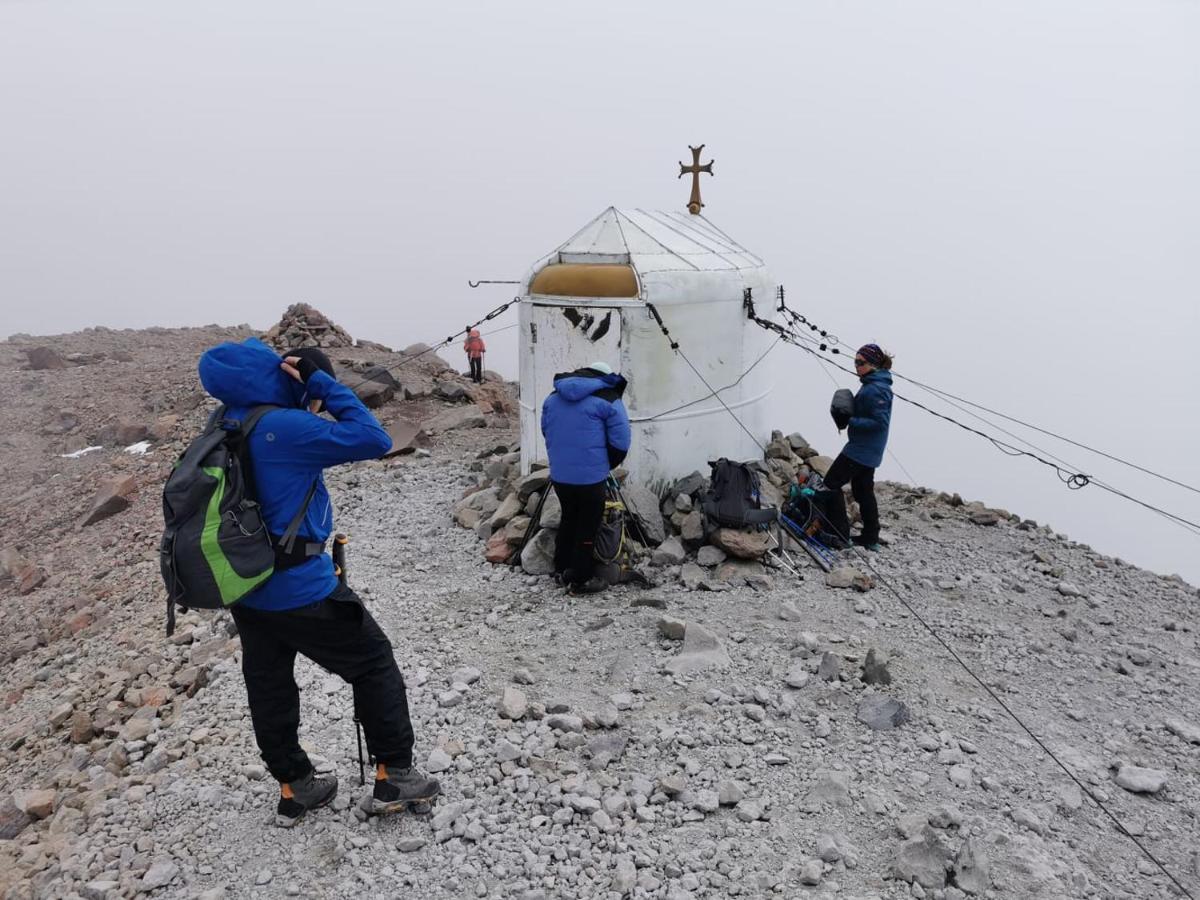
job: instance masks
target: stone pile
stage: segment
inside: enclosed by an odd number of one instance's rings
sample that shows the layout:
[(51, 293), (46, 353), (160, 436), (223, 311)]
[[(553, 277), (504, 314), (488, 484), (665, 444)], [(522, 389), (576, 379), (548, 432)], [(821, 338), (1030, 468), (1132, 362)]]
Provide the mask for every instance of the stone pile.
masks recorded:
[(280, 321), (263, 335), (263, 340), (281, 351), (298, 348), (342, 348), (355, 346), (354, 339), (343, 329), (319, 311), (304, 302), (288, 306)]
[[(771, 583), (764, 563), (776, 540), (773, 534), (756, 529), (708, 528), (700, 505), (710, 486), (709, 479), (697, 471), (661, 488), (659, 494), (628, 481), (624, 469), (615, 472), (630, 514), (627, 530), (634, 559), (690, 590), (725, 591), (741, 584), (765, 589)], [(520, 563), (526, 574), (541, 575), (553, 572), (553, 550), (561, 511), (544, 462), (535, 462), (529, 475), (520, 475), (520, 450), (506, 446), (487, 449), (472, 467), (479, 474), (451, 511), (455, 521), (484, 540), (483, 558), (494, 564), (509, 562), (523, 542)], [(763, 459), (750, 462), (759, 475), (763, 505), (781, 506), (791, 483), (814, 472), (824, 475), (833, 461), (814, 450), (802, 436), (774, 431)], [(829, 586), (869, 590), (870, 578), (850, 567), (843, 567), (830, 574)], [(545, 505), (535, 524), (539, 504), (548, 489)]]

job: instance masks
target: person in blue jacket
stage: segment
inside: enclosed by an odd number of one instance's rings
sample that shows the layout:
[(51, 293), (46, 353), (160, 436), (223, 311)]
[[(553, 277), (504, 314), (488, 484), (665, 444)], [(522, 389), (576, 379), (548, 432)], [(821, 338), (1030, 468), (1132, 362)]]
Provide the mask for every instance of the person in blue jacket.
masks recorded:
[[(437, 795), (441, 786), (412, 766), (413, 734), (404, 683), (389, 640), (354, 592), (340, 583), (325, 545), (333, 530), (332, 504), (321, 471), (340, 464), (380, 457), (390, 449), (392, 440), (351, 389), (337, 382), (329, 357), (315, 347), (290, 351), (282, 357), (253, 337), (241, 343), (223, 343), (205, 352), (198, 363), (201, 382), (207, 391), (226, 406), (225, 418), (239, 420), (257, 405), (278, 405), (261, 418), (248, 439), (252, 495), (259, 503), (269, 532), (276, 540), (276, 566), (273, 575), (232, 609), (242, 642), (242, 666), (255, 736), (265, 764), (281, 786), (275, 822), (283, 827), (294, 825), (309, 811), (332, 802), (337, 792), (337, 775), (318, 775), (298, 739), (300, 704), (292, 669), (298, 652), (353, 685), (355, 715), (361, 720), (370, 752), (378, 762), (374, 789), (366, 808), (375, 813), (393, 812)], [(308, 498), (309, 502), (292, 552), (286, 553), (278, 539)]]
[[(874, 475), (883, 458), (888, 438), (893, 399), (891, 371), (893, 358), (874, 343), (862, 346), (855, 354), (854, 365), (862, 386), (854, 398), (853, 413), (848, 423), (848, 441), (824, 477), (824, 486), (832, 491), (828, 508), (829, 523), (836, 537), (871, 550), (878, 550), (880, 527), (877, 501), (874, 492)], [(842, 488), (848, 482), (859, 508), (862, 520), (861, 534), (851, 536)]]
[(603, 518), (606, 493), (605, 485), (610, 471), (624, 460), (632, 441), (628, 415), (621, 399), (628, 382), (605, 362), (594, 362), (585, 368), (554, 376), (554, 389), (543, 402), (540, 423), (550, 462), (550, 478), (562, 509), (562, 519), (556, 536), (555, 571), (571, 593), (594, 593), (607, 588), (607, 582), (594, 574), (593, 544)]

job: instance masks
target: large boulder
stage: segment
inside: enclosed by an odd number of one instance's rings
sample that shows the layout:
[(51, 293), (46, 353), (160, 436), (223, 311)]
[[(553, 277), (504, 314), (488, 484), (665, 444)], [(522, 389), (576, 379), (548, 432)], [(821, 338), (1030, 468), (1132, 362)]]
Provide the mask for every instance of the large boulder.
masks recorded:
[(666, 670), (673, 674), (691, 673), (713, 668), (727, 668), (731, 661), (722, 641), (714, 632), (694, 622), (688, 622), (685, 627), (683, 645), (679, 654), (667, 663)]
[(486, 561), (493, 564), (500, 564), (506, 562), (512, 553), (512, 548), (504, 531), (497, 531), (491, 535), (484, 548), (484, 556)]
[(501, 381), (497, 380), (469, 386), (466, 392), (482, 411), (511, 415), (516, 413), (518, 408), (512, 391)]
[(422, 426), (427, 433), (432, 434), (466, 428), (482, 428), (487, 426), (487, 421), (483, 413), (476, 406), (460, 406), (446, 409), (424, 422)]
[(833, 463), (832, 459), (826, 456), (819, 455), (815, 455), (806, 460), (808, 466), (814, 471), (823, 477), (827, 474)]
[(890, 730), (911, 721), (911, 715), (907, 707), (901, 702), (893, 698), (881, 695), (869, 694), (862, 699), (857, 710), (856, 716), (859, 721), (875, 731)]
[(143, 423), (122, 420), (104, 425), (96, 435), (96, 443), (106, 446), (126, 447), (147, 440), (152, 437), (151, 429)]
[(41, 346), (25, 350), (29, 368), (33, 370), (62, 370), (70, 367), (69, 363), (56, 351), (46, 346)]
[(431, 372), (445, 372), (456, 373), (456, 369), (442, 357), (433, 351), (429, 345), (422, 343), (416, 343), (403, 348), (399, 353), (408, 360), (418, 360), (420, 365), (425, 369)]
[(694, 509), (681, 518), (680, 535), (685, 545), (690, 548), (696, 548), (704, 542), (704, 515), (698, 510)]
[(362, 402), (369, 408), (380, 408), (398, 395), (403, 396), (403, 389), (400, 383), (387, 368), (376, 365), (368, 365), (355, 368), (352, 374), (348, 372), (342, 375), (342, 380), (350, 386)]
[(392, 440), (392, 448), (383, 456), (388, 457), (413, 453), (416, 449), (429, 446), (429, 438), (425, 431), (417, 424), (403, 420), (398, 420), (386, 428)]
[[(560, 526), (562, 517), (562, 507), (556, 492), (551, 488), (543, 488), (550, 491), (543, 505), (539, 523), (540, 527), (556, 529)], [(530, 496), (526, 504), (526, 512), (532, 516), (541, 495), (536, 493)]]
[(13, 548), (7, 548), (0, 552), (0, 574), (10, 577), (16, 585), (19, 594), (24, 595), (29, 594), (44, 582), (46, 577), (46, 571), (29, 561)]
[(9, 840), (18, 836), (33, 820), (26, 812), (20, 809), (12, 796), (9, 796), (0, 801), (0, 840)]
[(536, 575), (548, 575), (554, 571), (554, 551), (557, 532), (553, 529), (542, 528), (527, 543), (521, 554), (521, 562), (522, 568), (527, 574)]
[(621, 492), (632, 520), (629, 525), (629, 531), (637, 539), (642, 539), (651, 546), (657, 546), (666, 538), (666, 530), (660, 507), (660, 502), (657, 496), (647, 488), (640, 485), (627, 484), (622, 487)]
[(689, 495), (694, 497), (703, 491), (708, 487), (708, 479), (698, 471), (694, 472), (678, 480), (673, 484), (669, 493), (672, 497), (681, 494)]
[(989, 860), (983, 847), (969, 837), (959, 849), (953, 862), (954, 885), (968, 895), (981, 895), (990, 889), (991, 885)]
[(101, 484), (92, 502), (91, 509), (80, 522), (80, 527), (85, 527), (127, 509), (131, 504), (131, 498), (137, 487), (135, 478), (131, 475), (105, 479)]
[(42, 427), (42, 433), (50, 435), (66, 435), (78, 427), (81, 421), (77, 413), (71, 410), (50, 410)]
[(540, 469), (531, 472), (518, 480), (515, 487), (521, 500), (527, 500), (533, 493), (542, 491), (549, 483), (549, 469)]
[(522, 511), (522, 504), (516, 492), (507, 495), (501, 502), (489, 520), (492, 531), (502, 528)]
[(439, 380), (434, 382), (432, 394), (437, 398), (444, 401), (456, 403), (470, 401), (470, 397), (468, 391), (463, 385), (451, 380)]
[(929, 826), (925, 825), (919, 835), (906, 842), (900, 847), (893, 864), (894, 874), (898, 879), (911, 883), (917, 883), (927, 890), (945, 888), (948, 873), (952, 867), (954, 859), (953, 850), (945, 840)]
[(771, 546), (771, 538), (768, 532), (762, 531), (746, 531), (728, 528), (722, 528), (715, 531), (709, 538), (710, 542), (724, 551), (731, 556), (741, 559), (758, 559), (765, 555)]

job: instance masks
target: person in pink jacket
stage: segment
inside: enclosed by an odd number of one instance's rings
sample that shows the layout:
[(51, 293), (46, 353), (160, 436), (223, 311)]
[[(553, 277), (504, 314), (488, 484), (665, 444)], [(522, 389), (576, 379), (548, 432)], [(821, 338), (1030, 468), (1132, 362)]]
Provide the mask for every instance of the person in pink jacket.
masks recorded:
[(469, 358), (470, 371), (473, 382), (481, 383), (483, 379), (483, 357), (487, 347), (481, 337), (478, 329), (471, 329), (467, 338), (464, 343), (463, 348)]

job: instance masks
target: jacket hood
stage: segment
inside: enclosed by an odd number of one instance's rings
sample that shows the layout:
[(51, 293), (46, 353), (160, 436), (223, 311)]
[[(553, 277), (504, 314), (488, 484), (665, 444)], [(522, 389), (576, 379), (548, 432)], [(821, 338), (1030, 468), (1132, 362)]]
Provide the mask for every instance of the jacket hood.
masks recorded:
[(304, 406), (306, 395), (305, 387), (280, 369), (282, 357), (257, 338), (249, 338), (241, 343), (226, 342), (211, 348), (202, 355), (198, 366), (201, 383), (208, 393), (227, 406), (241, 408), (267, 404), (291, 408)]
[(893, 381), (893, 377), (891, 372), (887, 370), (875, 369), (859, 379), (863, 384), (874, 383), (886, 385), (890, 387)]
[(560, 373), (554, 377), (555, 390), (566, 400), (576, 402), (600, 391), (613, 390), (619, 398), (624, 391), (627, 384), (626, 379), (618, 373), (605, 374), (589, 368), (583, 368), (570, 373)]

